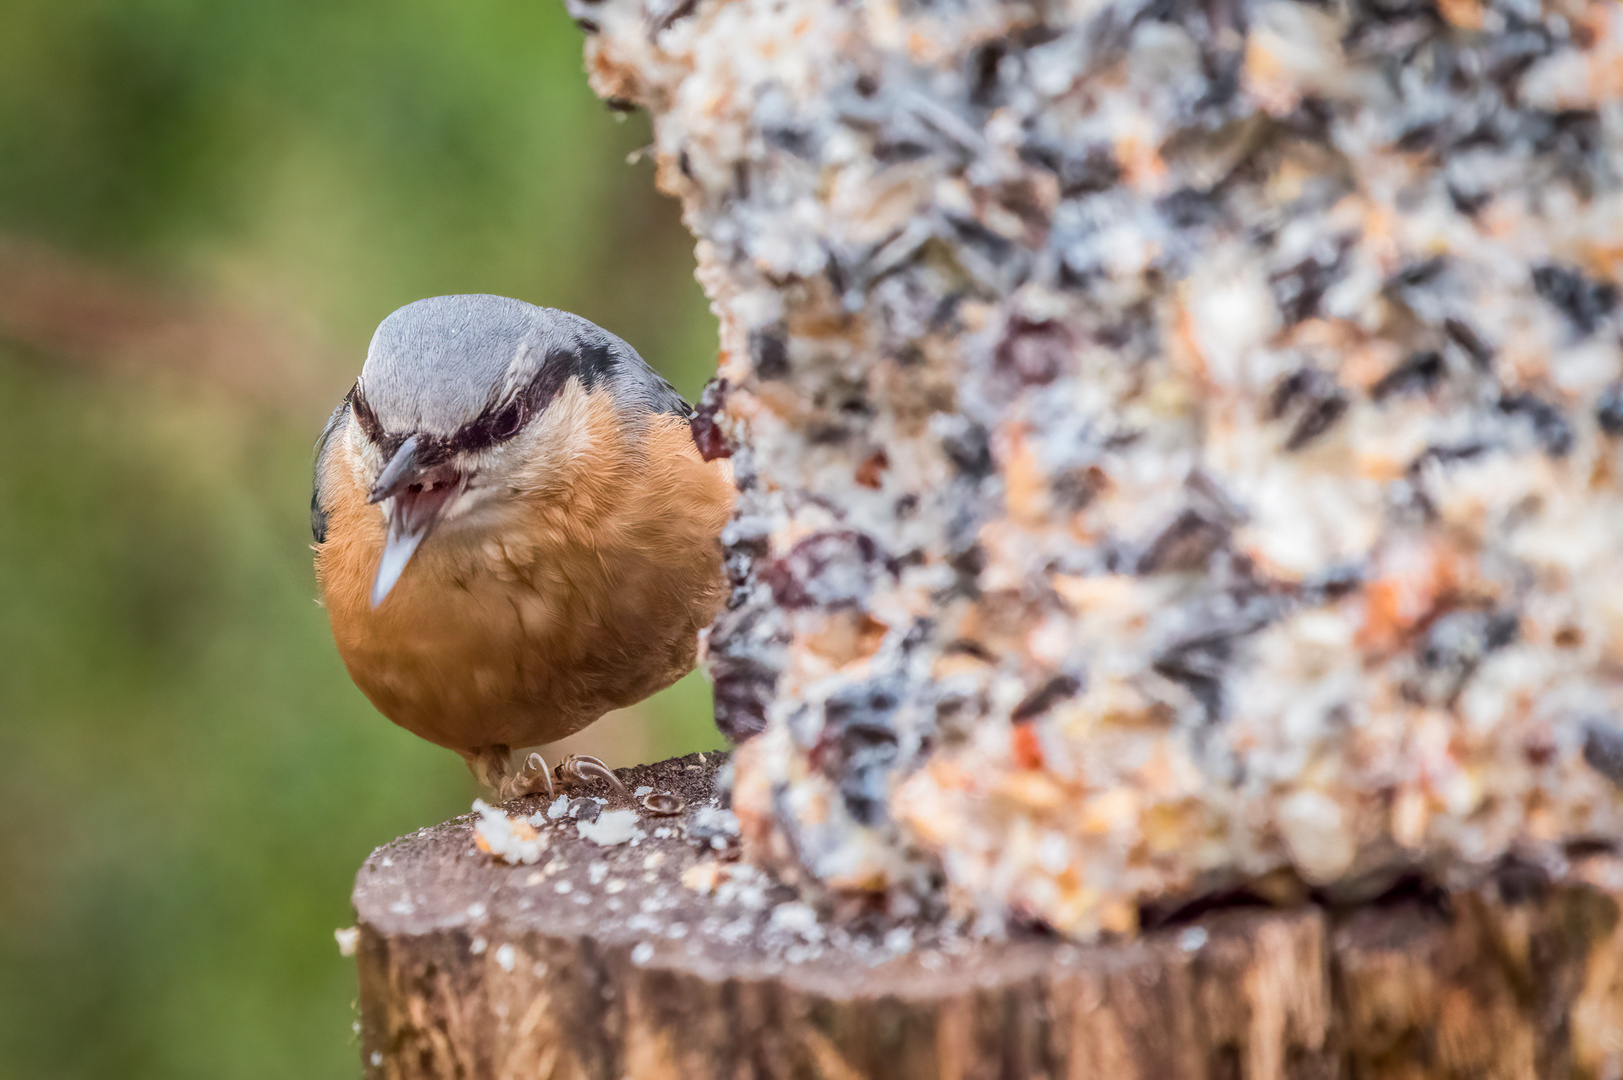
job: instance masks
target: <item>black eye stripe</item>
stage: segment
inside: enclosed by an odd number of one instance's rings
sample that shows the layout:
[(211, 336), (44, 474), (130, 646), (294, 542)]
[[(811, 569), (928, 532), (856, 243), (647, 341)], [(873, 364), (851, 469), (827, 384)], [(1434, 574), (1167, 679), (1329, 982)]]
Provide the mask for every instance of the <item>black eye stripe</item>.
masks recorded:
[[(620, 361), (613, 348), (604, 342), (583, 343), (577, 351), (561, 351), (550, 354), (530, 384), (514, 397), (491, 407), (447, 437), (418, 432), (419, 458), (424, 465), (437, 464), (458, 453), (478, 452), (513, 438), (560, 393), (570, 378), (578, 378), (588, 392), (615, 369)], [(354, 414), (368, 439), (388, 457), (393, 455), (411, 432), (389, 433), (365, 400), (359, 381), (352, 392)]]

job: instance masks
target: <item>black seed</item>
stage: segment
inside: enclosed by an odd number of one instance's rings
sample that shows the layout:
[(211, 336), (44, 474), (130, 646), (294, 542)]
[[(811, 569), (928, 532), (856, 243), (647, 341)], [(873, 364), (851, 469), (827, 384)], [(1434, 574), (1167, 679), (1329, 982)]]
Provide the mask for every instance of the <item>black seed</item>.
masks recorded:
[(1073, 352), (1072, 337), (1062, 324), (1050, 321), (1034, 321), (1015, 316), (1010, 319), (1004, 333), (994, 350), (994, 361), (997, 369), (1013, 375), (1022, 385), (1044, 385), (1052, 381), (1064, 371)]
[(763, 379), (781, 379), (789, 374), (789, 362), (784, 331), (781, 326), (752, 331), (749, 336), (749, 347), (757, 375)]
[(1603, 392), (1597, 404), (1595, 413), (1598, 424), (1606, 435), (1614, 437), (1623, 436), (1623, 382), (1614, 383)]
[(1410, 473), (1418, 470), (1427, 462), (1434, 461), (1445, 464), (1472, 459), (1490, 449), (1487, 443), (1475, 441), (1451, 445), (1429, 447), (1419, 455), (1410, 467)]
[(696, 10), (698, 0), (679, 0), (666, 12), (653, 21), (653, 29), (655, 33), (661, 32), (680, 20), (691, 14)]
[(1457, 212), (1473, 218), (1493, 197), (1492, 192), (1482, 191), (1468, 192), (1452, 184), (1448, 184), (1447, 190), (1451, 203)]
[(994, 466), (986, 429), (980, 425), (966, 420), (959, 429), (942, 438), (942, 447), (949, 460), (960, 474), (972, 480), (978, 480), (992, 473)]
[(1017, 724), (1034, 718), (1046, 712), (1059, 702), (1074, 696), (1081, 688), (1081, 681), (1071, 674), (1061, 674), (1050, 679), (1036, 690), (1026, 696), (1012, 711), (1011, 720)]
[(959, 238), (965, 245), (981, 252), (996, 265), (1001, 265), (1009, 259), (1014, 249), (1014, 243), (975, 219), (949, 214), (947, 221)]
[(1486, 73), (1490, 79), (1503, 84), (1511, 82), (1518, 77), (1538, 59), (1551, 51), (1553, 44), (1552, 36), (1541, 26), (1517, 20), (1521, 27), (1487, 38), (1483, 52)]
[(994, 104), (1000, 80), (999, 66), (1007, 51), (1007, 43), (1001, 40), (994, 40), (975, 49), (970, 55), (969, 102), (977, 107), (988, 108)]
[(804, 129), (789, 127), (773, 127), (763, 130), (762, 137), (770, 145), (775, 146), (803, 159), (810, 159), (815, 155), (816, 145), (811, 133)]
[(1156, 209), (1168, 218), (1169, 222), (1177, 228), (1190, 228), (1215, 221), (1220, 215), (1220, 210), (1214, 193), (1201, 191), (1191, 188), (1182, 188), (1159, 200), (1156, 204)]
[(1593, 281), (1578, 271), (1554, 264), (1546, 264), (1533, 270), (1533, 284), (1538, 295), (1561, 311), (1585, 335), (1593, 333), (1601, 320), (1617, 306), (1619, 295), (1617, 287), (1612, 284)]
[(997, 657), (982, 643), (966, 638), (959, 638), (948, 643), (942, 650), (944, 655), (964, 655), (971, 656), (986, 663), (996, 663)]
[(712, 650), (711, 673), (713, 677), (714, 713), (717, 728), (731, 742), (740, 743), (763, 730), (766, 723), (766, 709), (775, 692), (777, 672), (759, 661), (726, 655), (718, 655)]
[(1193, 570), (1205, 567), (1213, 554), (1227, 543), (1230, 528), (1222, 522), (1212, 520), (1191, 507), (1180, 513), (1168, 527), (1159, 534), (1139, 560), (1136, 569), (1139, 575)]
[(882, 679), (843, 688), (826, 701), (824, 710), (825, 724), (836, 736), (837, 754), (826, 764), (838, 775), (840, 791), (848, 811), (859, 823), (875, 825), (884, 819), (889, 775), (898, 753), (895, 714), (902, 701), (901, 686), (893, 680)]
[(1395, 148), (1402, 152), (1413, 152), (1429, 148), (1435, 143), (1441, 125), (1434, 123), (1423, 123), (1404, 132), (1395, 142)]
[(1523, 417), (1531, 422), (1535, 435), (1546, 453), (1555, 457), (1562, 457), (1571, 451), (1574, 443), (1574, 436), (1570, 423), (1562, 409), (1530, 393), (1503, 396), (1498, 404), (1501, 411), (1510, 415)]
[(1507, 854), (1494, 870), (1494, 878), (1501, 902), (1513, 906), (1535, 902), (1547, 894), (1551, 881), (1548, 871), (1536, 864)]
[(1316, 315), (1323, 295), (1341, 275), (1344, 249), (1338, 249), (1333, 257), (1326, 261), (1315, 258), (1308, 258), (1288, 269), (1273, 276), (1270, 281), (1273, 298), (1288, 327)]
[(1317, 399), (1301, 416), (1286, 441), (1285, 446), (1286, 451), (1300, 450), (1326, 432), (1343, 416), (1349, 405), (1346, 395), (1337, 388), (1331, 395)]
[(1271, 393), (1267, 415), (1270, 420), (1280, 419), (1286, 411), (1298, 398), (1309, 395), (1313, 388), (1323, 381), (1322, 374), (1311, 368), (1301, 368), (1283, 377)]
[(1623, 788), (1623, 733), (1610, 722), (1599, 719), (1591, 719), (1584, 722), (1583, 729), (1584, 735), (1583, 756), (1586, 763), (1615, 785)]
[(1440, 381), (1446, 371), (1446, 366), (1440, 353), (1429, 350), (1413, 354), (1381, 378), (1371, 389), (1371, 395), (1375, 401), (1381, 401), (1394, 394), (1429, 391)]
[(1097, 146), (1087, 149), (1083, 154), (1058, 156), (1053, 169), (1059, 178), (1062, 197), (1074, 198), (1111, 189), (1119, 180), (1122, 174), (1120, 166), (1109, 147)]
[(1429, 258), (1407, 265), (1390, 279), (1388, 287), (1410, 288), (1425, 284), (1435, 279), (1446, 266), (1446, 256), (1434, 256)]
[(973, 544), (967, 548), (951, 555), (948, 560), (948, 565), (955, 571), (956, 579), (953, 589), (956, 593), (970, 597), (979, 596), (979, 578), (986, 565), (985, 552), (979, 544)]
[(1487, 371), (1492, 367), (1493, 351), (1468, 324), (1456, 318), (1451, 317), (1444, 320), (1444, 328), (1450, 339), (1466, 352), (1472, 363), (1478, 370)]
[(1053, 479), (1051, 486), (1052, 494), (1060, 504), (1071, 511), (1078, 511), (1087, 507), (1097, 495), (1109, 485), (1108, 475), (1096, 465), (1079, 468), (1066, 469)]
[(1446, 613), (1430, 625), (1417, 645), (1415, 655), (1421, 672), (1406, 689), (1414, 699), (1442, 704), (1453, 702), (1487, 654), (1514, 641), (1519, 631), (1519, 620), (1513, 612), (1463, 610)]

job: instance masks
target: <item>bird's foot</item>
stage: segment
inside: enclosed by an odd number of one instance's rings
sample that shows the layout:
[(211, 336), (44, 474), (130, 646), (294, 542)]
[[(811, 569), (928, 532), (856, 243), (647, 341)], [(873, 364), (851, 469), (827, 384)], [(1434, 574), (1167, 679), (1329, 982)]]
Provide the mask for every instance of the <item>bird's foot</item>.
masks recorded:
[(572, 755), (562, 760), (555, 770), (549, 769), (540, 752), (530, 752), (516, 768), (511, 763), (507, 746), (496, 745), (484, 748), (467, 755), (469, 766), (478, 780), (503, 802), (526, 795), (543, 794), (550, 800), (557, 795), (554, 778), (563, 785), (570, 786), (601, 780), (606, 781), (620, 797), (630, 797), (625, 786), (605, 763), (594, 757), (583, 755)]
[(624, 785), (610, 768), (602, 761), (594, 757), (583, 755), (571, 755), (562, 760), (556, 770), (558, 778), (566, 784), (575, 784), (587, 782), (592, 779), (602, 779), (609, 783), (616, 793), (623, 797), (629, 797), (629, 793)]
[(499, 801), (504, 802), (528, 794), (545, 793), (550, 799), (554, 793), (552, 773), (539, 753), (530, 753), (515, 769), (511, 763), (511, 755), (508, 746), (498, 744), (482, 748), (466, 755), (470, 769), (478, 781), (493, 793)]
[(503, 794), (507, 799), (523, 795), (544, 793), (550, 801), (553, 797), (555, 792), (552, 774), (541, 754), (532, 751), (511, 777), (506, 781), (512, 789), (511, 794)]

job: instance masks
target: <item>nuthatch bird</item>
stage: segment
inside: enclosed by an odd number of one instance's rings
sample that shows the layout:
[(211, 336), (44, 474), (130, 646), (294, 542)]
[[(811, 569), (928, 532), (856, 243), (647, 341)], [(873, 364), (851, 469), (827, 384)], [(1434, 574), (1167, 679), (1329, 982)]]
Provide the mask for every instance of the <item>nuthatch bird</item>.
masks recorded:
[[(423, 738), (462, 754), (477, 777), (503, 797), (552, 788), (552, 777), (538, 753), (512, 769), (510, 749), (556, 741), (673, 683), (695, 666), (698, 636), (719, 610), (726, 596), (719, 534), (731, 512), (734, 490), (724, 462), (704, 462), (693, 442), (687, 404), (628, 344), (579, 316), (496, 296), (466, 295), (419, 300), (392, 313), (377, 329), (356, 385), (336, 409), (317, 443), (312, 515), (317, 575), (340, 655), (360, 690), (392, 721)], [(594, 758), (571, 758), (558, 769), (564, 779), (614, 775)]]

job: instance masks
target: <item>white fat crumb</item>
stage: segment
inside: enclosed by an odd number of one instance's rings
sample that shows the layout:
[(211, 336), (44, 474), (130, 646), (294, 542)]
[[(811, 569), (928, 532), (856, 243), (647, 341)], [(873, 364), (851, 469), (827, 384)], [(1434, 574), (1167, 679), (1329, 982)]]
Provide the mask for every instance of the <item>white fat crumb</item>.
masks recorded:
[(481, 955), (486, 951), (488, 944), (487, 940), (482, 936), (475, 936), (470, 943), (470, 953), (475, 956)]
[(350, 957), (355, 955), (358, 947), (359, 935), (358, 927), (351, 927), (334, 929), (333, 935), (337, 943), (340, 955), (344, 957)]
[(511, 817), (476, 798), (472, 807), (478, 817), (474, 825), (476, 847), (512, 865), (533, 864), (538, 861), (545, 847), (545, 838), (524, 818)]
[(571, 882), (567, 880), (563, 880), (556, 883), (554, 887), (556, 893), (560, 895), (564, 895), (573, 891), (573, 886)]
[(560, 794), (549, 806), (546, 811), (546, 818), (556, 820), (563, 817), (567, 812), (569, 804), (569, 797)]
[(577, 821), (577, 829), (580, 836), (601, 846), (609, 847), (628, 842), (636, 836), (638, 817), (635, 811), (629, 810), (603, 812), (594, 822)]
[(706, 806), (701, 808), (694, 814), (692, 827), (695, 831), (710, 832), (720, 835), (738, 836), (740, 829), (736, 815), (732, 811), (715, 806)]
[(512, 944), (502, 944), (496, 951), (494, 957), (496, 962), (504, 971), (509, 972), (514, 970), (516, 963), (516, 950)]
[(481, 919), (486, 913), (487, 909), (485, 903), (476, 901), (468, 905), (466, 911), (468, 916), (473, 919)]
[(777, 906), (772, 912), (769, 923), (772, 929), (795, 934), (807, 940), (820, 940), (822, 936), (816, 911), (808, 904), (798, 901), (789, 901)]
[(377, 1051), (373, 1051), (370, 1055), (370, 1063), (373, 1067), (377, 1067), (381, 1066), (383, 1059), (381, 1052)]
[(906, 953), (912, 949), (914, 941), (913, 929), (906, 926), (898, 926), (886, 933), (884, 939), (884, 946), (886, 950), (894, 954)]
[(638, 966), (644, 966), (652, 960), (654, 953), (654, 946), (648, 942), (641, 942), (631, 950), (631, 961)]
[(534, 886), (542, 883), (545, 879), (545, 875), (542, 871), (539, 870), (530, 872), (523, 881), (526, 886)]
[(1178, 945), (1184, 952), (1195, 952), (1202, 948), (1208, 940), (1208, 932), (1204, 927), (1196, 926), (1191, 926), (1182, 931), (1178, 937)]
[(623, 892), (626, 887), (626, 881), (619, 879), (616, 879), (607, 881), (604, 892), (611, 895)]
[(1286, 846), (1303, 876), (1309, 883), (1320, 884), (1333, 881), (1348, 868), (1356, 855), (1355, 842), (1341, 806), (1329, 797), (1316, 791), (1304, 790), (1282, 799), (1278, 806), (1278, 825)]
[(714, 886), (717, 902), (723, 905), (736, 904), (752, 910), (763, 910), (767, 905), (766, 891), (771, 881), (766, 874), (746, 863), (731, 863), (718, 866), (717, 882)]
[(633, 793), (633, 797), (639, 799), (647, 795), (652, 793), (653, 789), (651, 786), (643, 785), (636, 788)]

